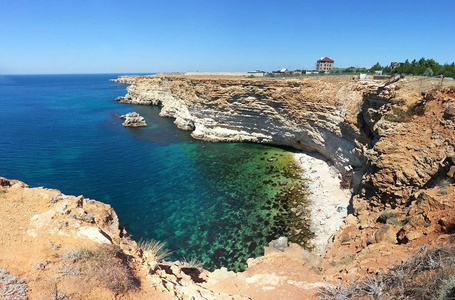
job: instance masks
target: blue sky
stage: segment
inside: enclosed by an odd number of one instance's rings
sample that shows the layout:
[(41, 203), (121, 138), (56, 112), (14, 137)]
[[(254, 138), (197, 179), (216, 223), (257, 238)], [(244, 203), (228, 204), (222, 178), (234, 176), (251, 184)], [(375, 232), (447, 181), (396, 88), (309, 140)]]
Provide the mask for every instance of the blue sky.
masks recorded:
[(0, 0), (0, 74), (83, 73), (135, 73), (185, 71), (247, 71), (259, 69), (267, 71), (283, 68), (300, 69), (313, 69), (317, 59), (325, 55), (334, 59), (336, 67), (369, 66), (379, 62), (383, 65), (407, 59), (432, 58), (443, 64), (455, 61), (455, 1), (425, 1), (375, 0), (352, 1), (345, 0), (329, 1), (208, 0), (186, 1), (165, 0), (161, 1), (115, 0), (42, 0), (22, 1)]

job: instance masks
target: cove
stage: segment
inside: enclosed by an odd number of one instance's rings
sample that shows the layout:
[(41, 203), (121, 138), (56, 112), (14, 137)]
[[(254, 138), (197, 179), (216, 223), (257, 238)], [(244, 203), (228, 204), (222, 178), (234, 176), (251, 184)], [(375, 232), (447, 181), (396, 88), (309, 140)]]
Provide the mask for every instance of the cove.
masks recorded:
[[(18, 179), (31, 185), (58, 189), (66, 194), (83, 195), (112, 205), (123, 225), (135, 240), (155, 239), (164, 242), (173, 253), (169, 260), (196, 258), (203, 261), (207, 270), (223, 267), (236, 271), (244, 269), (246, 258), (260, 256), (268, 242), (289, 231), (288, 225), (283, 219), (287, 214), (286, 200), (279, 196), (285, 193), (279, 182), (287, 179), (283, 169), (292, 162), (290, 150), (263, 145), (243, 143), (210, 143), (193, 140), (186, 131), (177, 130), (172, 119), (158, 117), (159, 107), (135, 106), (118, 103), (111, 98), (125, 94), (125, 86), (108, 81), (120, 74), (99, 74), (95, 75), (48, 75), (2, 76), (0, 80), (0, 115), (3, 145), (0, 149), (0, 175), (12, 179)], [(144, 116), (149, 126), (144, 128), (124, 128), (117, 116), (134, 110)]]

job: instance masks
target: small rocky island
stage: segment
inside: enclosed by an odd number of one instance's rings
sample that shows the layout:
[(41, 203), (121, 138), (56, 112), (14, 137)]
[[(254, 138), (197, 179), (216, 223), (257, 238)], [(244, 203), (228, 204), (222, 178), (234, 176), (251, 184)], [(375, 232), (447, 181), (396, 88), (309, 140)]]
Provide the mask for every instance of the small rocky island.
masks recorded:
[(145, 121), (144, 117), (140, 116), (138, 113), (134, 112), (130, 112), (125, 115), (120, 116), (120, 118), (125, 120), (122, 124), (123, 126), (128, 127), (142, 127), (147, 126), (147, 123)]

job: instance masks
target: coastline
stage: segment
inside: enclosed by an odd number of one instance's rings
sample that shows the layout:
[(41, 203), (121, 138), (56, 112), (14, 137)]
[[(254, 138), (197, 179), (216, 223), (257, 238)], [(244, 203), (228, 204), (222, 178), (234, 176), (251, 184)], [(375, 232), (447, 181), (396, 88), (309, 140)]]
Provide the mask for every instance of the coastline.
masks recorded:
[(309, 206), (306, 208), (310, 214), (310, 229), (316, 236), (311, 240), (316, 253), (320, 253), (324, 251), (330, 237), (338, 231), (343, 223), (344, 219), (347, 215), (347, 209), (351, 196), (351, 191), (340, 189), (340, 184), (341, 180), (336, 169), (328, 163), (328, 159), (319, 153), (299, 152), (294, 154), (295, 161), (302, 170), (301, 177), (310, 181), (306, 186), (308, 193)]

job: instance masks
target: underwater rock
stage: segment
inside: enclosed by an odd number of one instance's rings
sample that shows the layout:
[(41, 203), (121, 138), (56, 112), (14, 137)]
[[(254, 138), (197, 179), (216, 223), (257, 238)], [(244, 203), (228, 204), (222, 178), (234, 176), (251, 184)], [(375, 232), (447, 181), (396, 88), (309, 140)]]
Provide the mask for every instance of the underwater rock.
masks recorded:
[(229, 198), (226, 198), (225, 202), (229, 204), (232, 204), (236, 201), (231, 197), (227, 197)]
[(243, 242), (251, 242), (252, 241), (252, 237), (247, 235), (245, 235), (243, 239)]
[(214, 253), (215, 256), (219, 257), (224, 255), (226, 251), (224, 248), (217, 248)]

